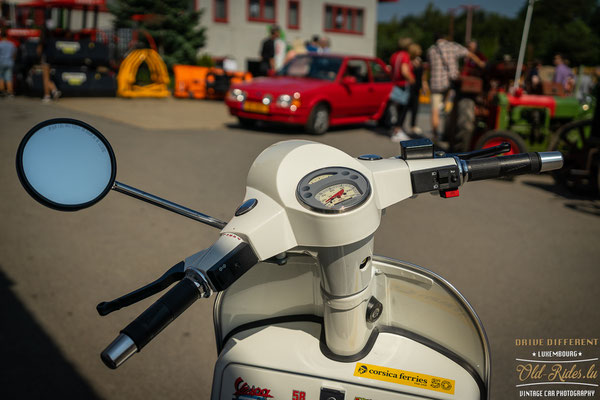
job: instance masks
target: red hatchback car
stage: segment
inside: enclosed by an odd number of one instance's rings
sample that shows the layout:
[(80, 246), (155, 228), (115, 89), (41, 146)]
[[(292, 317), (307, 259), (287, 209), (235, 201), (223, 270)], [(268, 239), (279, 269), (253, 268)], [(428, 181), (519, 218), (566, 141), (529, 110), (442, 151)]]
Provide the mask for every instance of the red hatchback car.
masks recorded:
[(233, 85), (225, 99), (231, 114), (239, 118), (241, 126), (249, 126), (258, 120), (303, 125), (309, 133), (324, 134), (330, 126), (336, 125), (360, 123), (369, 120), (376, 120), (387, 126), (391, 126), (397, 118), (396, 108), (389, 101), (393, 83), (385, 65), (380, 59), (367, 57), (320, 54), (308, 54), (295, 57), (290, 61), (273, 77), (258, 78), (250, 82)]

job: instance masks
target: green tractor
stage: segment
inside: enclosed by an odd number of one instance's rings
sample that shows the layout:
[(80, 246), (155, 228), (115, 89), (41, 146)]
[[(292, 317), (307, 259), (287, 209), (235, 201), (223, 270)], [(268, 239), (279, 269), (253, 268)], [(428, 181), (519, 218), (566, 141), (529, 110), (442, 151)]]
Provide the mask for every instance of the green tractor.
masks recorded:
[[(451, 151), (462, 152), (495, 146), (503, 142), (511, 143), (511, 153), (546, 150), (549, 146), (552, 134), (565, 124), (575, 121), (592, 118), (594, 103), (591, 99), (583, 103), (574, 97), (567, 97), (559, 95), (530, 95), (518, 90), (513, 94), (509, 94), (502, 90), (488, 89), (486, 93), (482, 90), (474, 91), (458, 91), (454, 100), (454, 106), (447, 120), (446, 133)], [(557, 86), (549, 85), (548, 93)]]

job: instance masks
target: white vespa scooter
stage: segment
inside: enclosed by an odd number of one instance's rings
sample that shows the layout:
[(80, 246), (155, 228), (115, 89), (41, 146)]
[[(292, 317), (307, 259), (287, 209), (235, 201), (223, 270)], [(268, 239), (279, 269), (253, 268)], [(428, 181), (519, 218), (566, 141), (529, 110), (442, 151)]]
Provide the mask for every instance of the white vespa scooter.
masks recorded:
[(384, 159), (373, 154), (354, 158), (330, 146), (308, 141), (295, 140), (276, 143), (262, 152), (249, 169), (245, 199), (228, 224), (116, 181), (115, 155), (106, 139), (91, 126), (73, 119), (54, 119), (39, 124), (28, 132), (17, 151), (17, 171), (24, 188), (40, 203), (59, 210), (73, 211), (93, 205), (113, 189), (221, 229), (220, 238), (209, 248), (191, 256), (171, 268), (159, 280), (118, 299), (97, 305), (101, 316), (134, 303), (179, 282), (122, 331), (100, 356), (107, 366), (116, 368), (138, 351), (196, 300), (218, 292), (214, 309), (214, 324), (219, 357), (214, 370), (212, 399), (287, 399), (298, 400), (381, 399), (487, 399), (490, 375), (490, 357), (486, 334), (475, 312), (460, 293), (439, 276), (421, 267), (373, 255), (373, 237), (385, 209), (418, 193), (438, 192), (444, 197), (457, 196), (459, 186), (469, 181), (557, 169), (562, 166), (562, 156), (559, 152), (519, 154), (505, 157), (479, 158), (506, 152), (506, 146), (458, 155), (435, 154), (429, 140), (403, 141), (399, 157)]

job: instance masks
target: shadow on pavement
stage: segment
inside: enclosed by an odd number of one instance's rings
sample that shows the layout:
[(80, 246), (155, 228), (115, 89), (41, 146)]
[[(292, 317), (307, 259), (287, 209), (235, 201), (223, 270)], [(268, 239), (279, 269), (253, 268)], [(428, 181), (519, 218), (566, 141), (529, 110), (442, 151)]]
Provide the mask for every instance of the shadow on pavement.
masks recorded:
[(2, 324), (0, 331), (0, 357), (4, 363), (0, 375), (0, 385), (3, 399), (33, 399), (54, 398), (99, 399), (99, 397), (84, 379), (79, 375), (75, 369), (63, 356), (52, 340), (28, 312), (10, 288), (15, 284), (6, 277), (0, 266), (0, 300), (1, 308), (0, 317)]
[(545, 190), (565, 199), (564, 206), (571, 209), (587, 214), (598, 216), (600, 216), (600, 202), (594, 193), (574, 192), (561, 185), (530, 181), (523, 181), (523, 184)]

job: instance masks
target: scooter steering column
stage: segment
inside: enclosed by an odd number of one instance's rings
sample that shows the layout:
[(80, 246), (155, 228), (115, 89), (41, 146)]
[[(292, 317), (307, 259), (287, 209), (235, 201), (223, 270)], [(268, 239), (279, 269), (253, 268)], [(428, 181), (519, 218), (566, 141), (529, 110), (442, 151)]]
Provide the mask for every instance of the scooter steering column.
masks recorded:
[(373, 275), (372, 263), (373, 245), (373, 235), (370, 236), (356, 243), (332, 248), (319, 248), (317, 258), (321, 268), (322, 280), (321, 292), (324, 306), (323, 310), (325, 337), (327, 346), (333, 353), (343, 356), (357, 354), (366, 344), (374, 325), (366, 323), (366, 309), (371, 293), (371, 283)]

